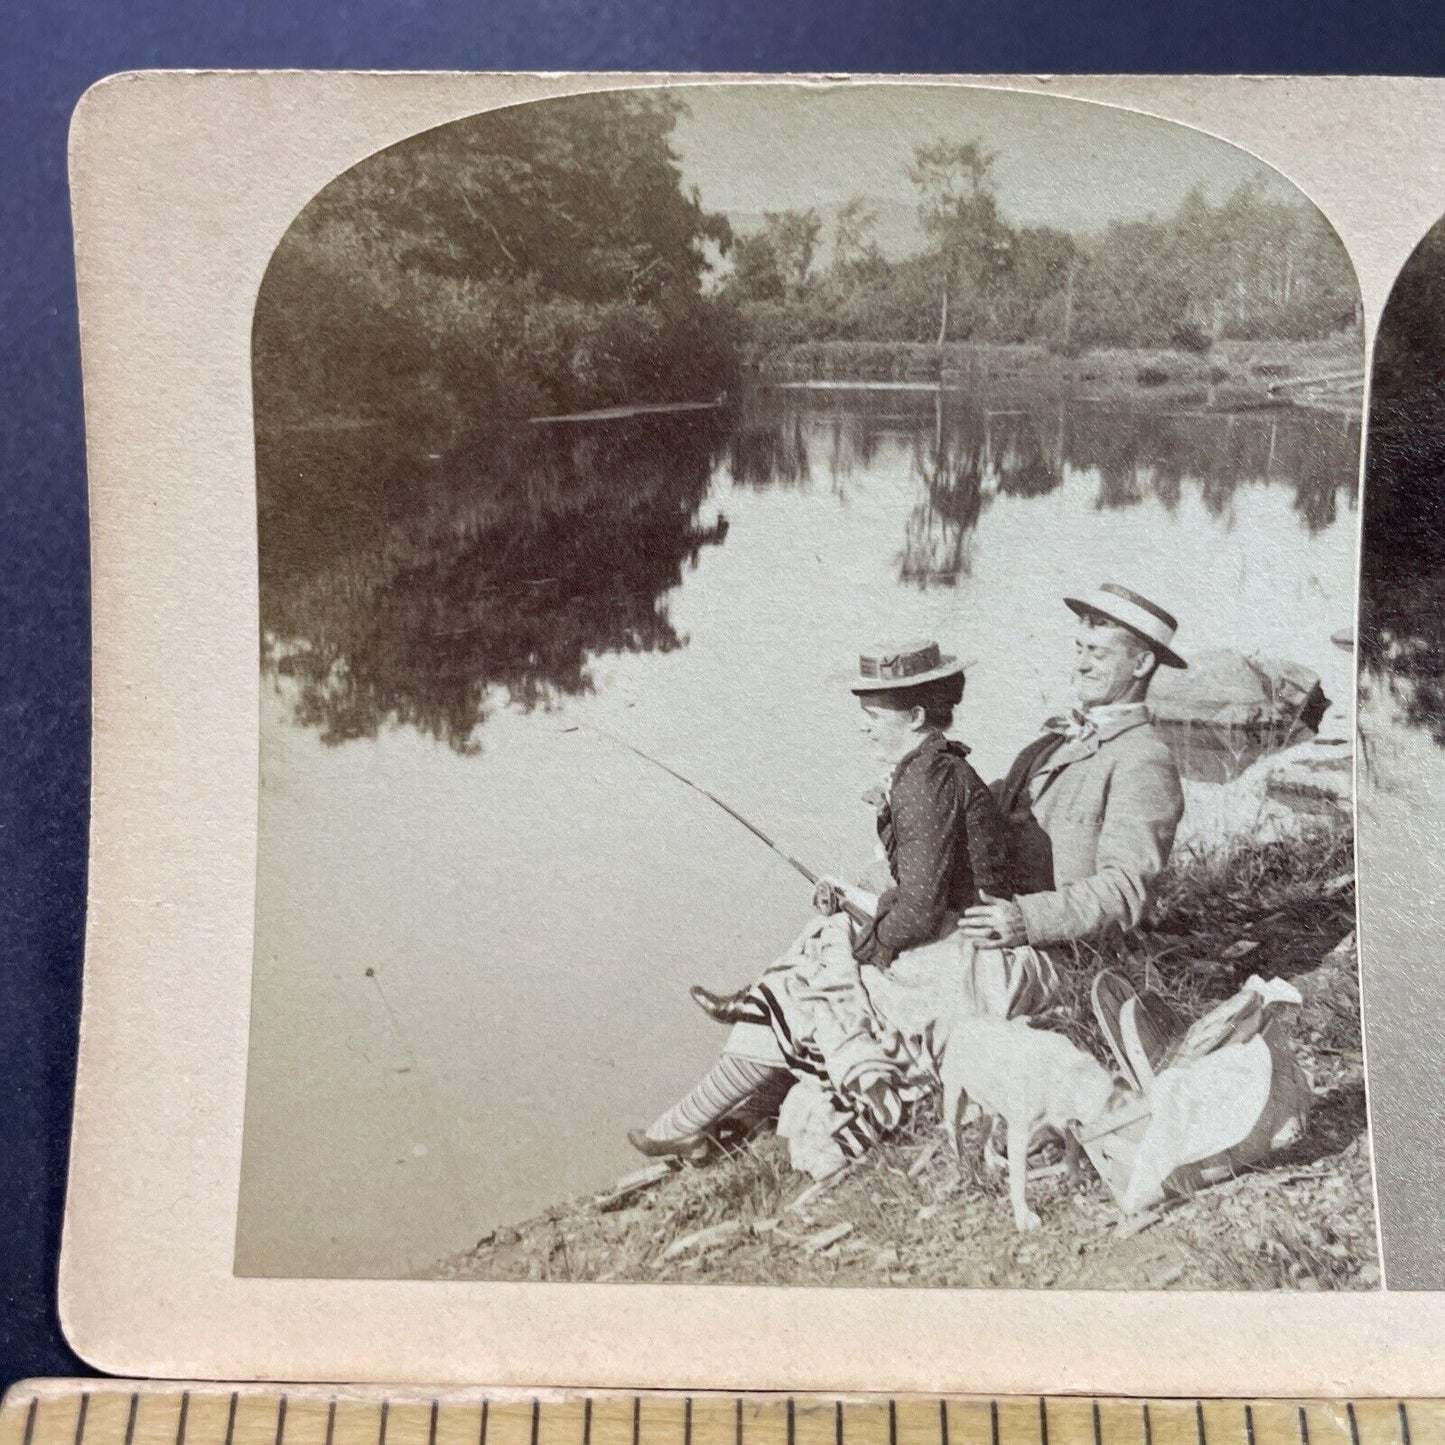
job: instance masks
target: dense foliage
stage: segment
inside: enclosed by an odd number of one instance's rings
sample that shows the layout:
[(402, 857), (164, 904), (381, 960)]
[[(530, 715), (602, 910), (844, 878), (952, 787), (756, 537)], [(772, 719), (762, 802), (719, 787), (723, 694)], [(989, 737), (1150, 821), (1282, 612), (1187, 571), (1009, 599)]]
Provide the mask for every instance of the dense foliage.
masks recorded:
[(313, 198), (281, 243), (266, 276), (256, 311), (254, 347), (258, 424), (262, 430), (340, 415), (411, 415), (441, 433), (469, 418), (511, 419), (628, 401), (711, 395), (726, 385), (731, 352), (725, 312), (700, 294), (709, 254), (725, 251), (732, 238), (725, 218), (708, 214), (685, 188), (669, 139), (680, 103), (655, 92), (621, 92), (491, 112), (424, 133), (360, 163)]

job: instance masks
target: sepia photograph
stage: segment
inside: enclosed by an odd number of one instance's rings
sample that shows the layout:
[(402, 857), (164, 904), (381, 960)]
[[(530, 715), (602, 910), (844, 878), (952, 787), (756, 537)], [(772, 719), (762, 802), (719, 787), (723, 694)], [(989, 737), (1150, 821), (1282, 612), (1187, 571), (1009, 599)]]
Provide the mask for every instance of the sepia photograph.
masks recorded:
[[(234, 1273), (241, 1277), (1230, 1291), (1376, 1290), (1380, 1280), (1355, 928), (1356, 576), (1366, 352), (1360, 291), (1344, 245), (1307, 195), (1265, 162), (1201, 131), (1113, 106), (987, 87), (711, 84), (614, 90), (495, 109), (415, 134), (340, 173), (294, 217), (264, 271), (251, 328), (259, 576), (260, 772), (253, 977)], [(1376, 492), (1372, 441), (1361, 661), (1386, 746), (1439, 748), (1438, 546), (1386, 523), (1403, 492)]]
[(1445, 1251), (1436, 1226), (1445, 1167), (1436, 1124), (1445, 1108), (1445, 1091), (1437, 1068), (1420, 1069), (1412, 1060), (1440, 1057), (1437, 940), (1445, 923), (1445, 872), (1434, 836), (1445, 802), (1445, 547), (1440, 488), (1445, 448), (1445, 223), (1436, 223), (1412, 253), (1391, 290), (1376, 335), (1372, 368), (1360, 582), (1359, 817), (1361, 844), (1372, 865), (1363, 923), (1379, 988), (1380, 1016), (1399, 1023), (1394, 1035), (1371, 1040), (1376, 1134), (1386, 1142), (1377, 1163), (1393, 1182), (1381, 1195), (1382, 1225), (1392, 1243), (1391, 1288), (1445, 1289)]

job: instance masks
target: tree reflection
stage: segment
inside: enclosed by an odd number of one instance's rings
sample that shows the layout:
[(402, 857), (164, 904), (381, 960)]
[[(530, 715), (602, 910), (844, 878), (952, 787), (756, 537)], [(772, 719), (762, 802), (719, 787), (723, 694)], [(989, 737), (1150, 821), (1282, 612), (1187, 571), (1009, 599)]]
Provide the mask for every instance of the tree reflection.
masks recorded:
[(984, 507), (983, 484), (988, 461), (988, 437), (976, 410), (946, 410), (941, 392), (934, 395), (934, 425), (917, 428), (912, 441), (912, 470), (922, 492), (908, 519), (899, 567), (900, 580), (922, 588), (938, 585), (953, 586), (972, 569), (968, 546)]
[(1397, 278), (1381, 320), (1374, 360), (1366, 470), (1359, 646), (1364, 666), (1390, 684), (1407, 722), (1428, 729), (1436, 743), (1445, 745), (1445, 509), (1440, 478), (1445, 475), (1445, 221), (1428, 232)]
[(797, 412), (759, 416), (745, 405), (728, 443), (728, 474), (735, 484), (755, 489), (777, 486), (805, 488), (811, 479), (810, 461), (803, 416)]
[(477, 747), (476, 731), (498, 699), (530, 708), (591, 689), (590, 659), (599, 652), (672, 650), (683, 643), (669, 619), (665, 597), (703, 547), (723, 541), (728, 521), (698, 522), (722, 438), (716, 421), (656, 418), (640, 423), (564, 428), (534, 436), (437, 459), (445, 482), (393, 472), (405, 498), (399, 512), (359, 513), (350, 489), (345, 447), (290, 481), (291, 509), (262, 508), (263, 664), (296, 680), (296, 721), (318, 728), (327, 743), (372, 736), (385, 724), (410, 725), (463, 751)]
[[(1057, 489), (1063, 482), (1064, 420), (1061, 408), (1056, 423), (1027, 411), (990, 413), (986, 419), (991, 469), (995, 474), (997, 491), (1005, 495), (1024, 498), (1041, 497)], [(1046, 443), (1046, 432), (1053, 434)]]

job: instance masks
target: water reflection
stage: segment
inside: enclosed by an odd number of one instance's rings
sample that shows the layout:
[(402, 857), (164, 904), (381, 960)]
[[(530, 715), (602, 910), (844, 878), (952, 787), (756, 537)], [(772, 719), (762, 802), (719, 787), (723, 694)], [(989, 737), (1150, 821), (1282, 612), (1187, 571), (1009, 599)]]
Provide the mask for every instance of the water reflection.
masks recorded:
[[(263, 663), (298, 680), (296, 719), (332, 743), (373, 735), (386, 723), (408, 725), (466, 751), (497, 697), (531, 708), (592, 688), (589, 659), (599, 652), (671, 650), (684, 643), (671, 624), (665, 599), (704, 547), (721, 543), (727, 535), (727, 516), (701, 521), (721, 438), (717, 423), (655, 418), (640, 424), (555, 428), (497, 446), (458, 444), (435, 477), (396, 471), (373, 513), (340, 501), (350, 481), (351, 447), (337, 448), (294, 477), (295, 513), (265, 507), (273, 488), (262, 489)], [(388, 506), (409, 483), (414, 506)]]
[[(669, 598), (705, 549), (725, 542), (727, 489), (827, 492), (842, 506), (867, 488), (907, 488), (901, 536), (860, 515), (869, 542), (895, 557), (898, 583), (916, 589), (953, 588), (970, 576), (980, 519), (993, 507), (1027, 510), (1066, 487), (1103, 513), (1157, 505), (1168, 520), (1193, 496), (1228, 531), (1243, 487), (1289, 487), (1300, 527), (1310, 535), (1331, 527), (1354, 494), (1359, 424), (1333, 415), (1290, 410), (1217, 415), (1047, 398), (984, 402), (956, 392), (804, 392), (759, 388), (730, 412), (542, 428), (498, 438), (481, 429), (459, 431), (449, 445), (373, 425), (259, 438), (263, 667), (296, 678), (294, 718), (332, 744), (373, 735), (389, 724), (413, 727), (463, 752), (478, 747), (479, 726), (502, 701), (532, 708), (593, 688), (591, 662), (602, 653), (672, 650), (687, 644), (670, 619)], [(1057, 569), (1070, 538), (1040, 535), (1041, 556), (1019, 562)]]
[(985, 505), (984, 484), (991, 460), (987, 426), (958, 425), (945, 408), (941, 396), (935, 395), (933, 425), (919, 426), (913, 434), (911, 454), (912, 474), (920, 489), (920, 497), (909, 515), (899, 567), (900, 580), (924, 588), (933, 585), (953, 586), (971, 572), (970, 544)]
[(1370, 683), (1389, 699), (1394, 713), (1410, 726), (1426, 728), (1435, 743), (1445, 747), (1445, 528), (1442, 524), (1439, 479), (1445, 472), (1445, 425), (1415, 416), (1392, 415), (1377, 402), (1372, 417), (1368, 454), (1361, 592), (1360, 654)]

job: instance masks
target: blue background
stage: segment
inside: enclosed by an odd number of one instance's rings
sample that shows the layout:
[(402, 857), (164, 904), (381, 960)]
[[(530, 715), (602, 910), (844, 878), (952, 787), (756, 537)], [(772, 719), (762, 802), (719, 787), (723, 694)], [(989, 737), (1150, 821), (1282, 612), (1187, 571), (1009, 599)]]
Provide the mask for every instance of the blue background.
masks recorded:
[(5, 728), (0, 757), (0, 1384), (28, 1375), (87, 1373), (59, 1334), (54, 1284), (63, 1197), (82, 950), (88, 784), (88, 574), (82, 417), (65, 164), (67, 120), (80, 93), (107, 72), (148, 67), (323, 67), (327, 68), (1273, 72), (1441, 73), (1445, 31), (1433, 1), (1177, 0), (991, 0), (986, 4), (912, 4), (902, 0), (407, 0), (299, 4), (294, 0), (55, 0), (44, 6), (10, 0), (0, 34), (0, 696)]

